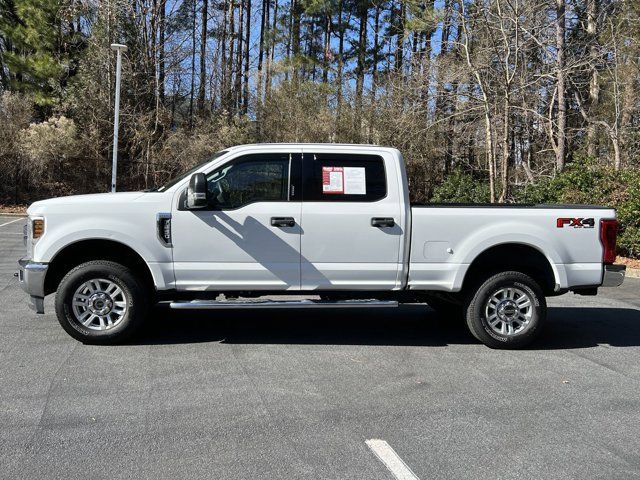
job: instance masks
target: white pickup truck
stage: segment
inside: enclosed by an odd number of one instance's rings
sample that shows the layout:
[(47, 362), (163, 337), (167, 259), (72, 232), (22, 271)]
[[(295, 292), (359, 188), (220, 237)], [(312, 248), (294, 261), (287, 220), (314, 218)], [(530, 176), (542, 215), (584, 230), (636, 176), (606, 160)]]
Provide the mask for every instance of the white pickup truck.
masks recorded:
[(114, 343), (123, 341), (139, 327), (153, 304), (166, 301), (173, 309), (220, 309), (224, 315), (232, 308), (278, 308), (393, 307), (404, 302), (424, 302), (443, 313), (463, 317), (474, 337), (493, 348), (514, 348), (529, 344), (540, 330), (546, 315), (545, 297), (569, 292), (594, 295), (600, 286), (617, 286), (624, 280), (624, 266), (614, 265), (617, 224), (613, 208), (586, 206), (502, 205), (411, 205), (403, 157), (397, 149), (375, 146), (319, 144), (263, 144), (231, 147), (160, 188), (143, 192), (113, 193), (64, 197), (36, 202), (30, 206), (25, 234), (27, 256), (19, 262), (18, 276), (37, 313), (44, 313), (44, 296), (56, 292), (56, 314), (63, 328), (73, 337), (86, 343)]

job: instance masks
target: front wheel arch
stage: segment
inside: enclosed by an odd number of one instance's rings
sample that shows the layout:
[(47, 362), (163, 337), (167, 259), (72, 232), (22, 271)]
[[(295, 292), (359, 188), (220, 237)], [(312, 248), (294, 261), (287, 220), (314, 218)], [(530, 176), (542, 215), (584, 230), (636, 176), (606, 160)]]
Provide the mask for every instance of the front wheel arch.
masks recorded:
[(55, 292), (64, 276), (75, 267), (86, 262), (96, 260), (112, 261), (124, 265), (134, 271), (149, 292), (153, 292), (155, 283), (150, 269), (145, 260), (132, 248), (125, 244), (115, 240), (99, 239), (87, 239), (69, 244), (55, 254), (49, 265), (45, 279), (44, 290), (45, 296)]

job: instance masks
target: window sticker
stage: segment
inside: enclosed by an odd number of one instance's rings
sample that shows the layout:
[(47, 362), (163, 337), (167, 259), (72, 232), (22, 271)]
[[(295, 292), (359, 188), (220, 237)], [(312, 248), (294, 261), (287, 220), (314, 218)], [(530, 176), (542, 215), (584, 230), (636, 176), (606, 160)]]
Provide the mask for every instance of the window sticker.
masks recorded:
[(322, 188), (323, 194), (344, 194), (344, 167), (338, 167), (322, 166), (322, 181), (323, 183)]
[(344, 167), (344, 194), (361, 195), (366, 195), (366, 182), (365, 167)]

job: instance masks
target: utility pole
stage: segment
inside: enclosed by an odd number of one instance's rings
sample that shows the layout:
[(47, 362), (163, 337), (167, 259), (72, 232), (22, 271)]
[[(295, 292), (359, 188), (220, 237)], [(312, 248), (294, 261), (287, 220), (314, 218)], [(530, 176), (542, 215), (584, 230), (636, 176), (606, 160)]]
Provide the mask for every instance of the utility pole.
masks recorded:
[(128, 46), (121, 44), (111, 44), (111, 49), (117, 52), (116, 78), (115, 95), (114, 120), (113, 149), (111, 192), (115, 194), (116, 190), (117, 158), (118, 156), (118, 142), (119, 120), (120, 95), (121, 75), (121, 62), (122, 52), (126, 52)]

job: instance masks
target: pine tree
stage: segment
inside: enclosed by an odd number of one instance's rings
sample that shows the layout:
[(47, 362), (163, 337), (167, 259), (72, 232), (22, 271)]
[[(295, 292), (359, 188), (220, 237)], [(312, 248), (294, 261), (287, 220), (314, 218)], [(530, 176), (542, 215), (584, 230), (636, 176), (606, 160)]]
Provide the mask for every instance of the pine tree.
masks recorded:
[(84, 46), (83, 34), (77, 30), (73, 16), (73, 10), (65, 8), (65, 2), (57, 0), (3, 0), (1, 5), (3, 13), (0, 17), (0, 29), (5, 47), (4, 58), (4, 67), (7, 84), (12, 90), (32, 95), (36, 104), (45, 110), (60, 101), (69, 78), (74, 74), (80, 51)]

